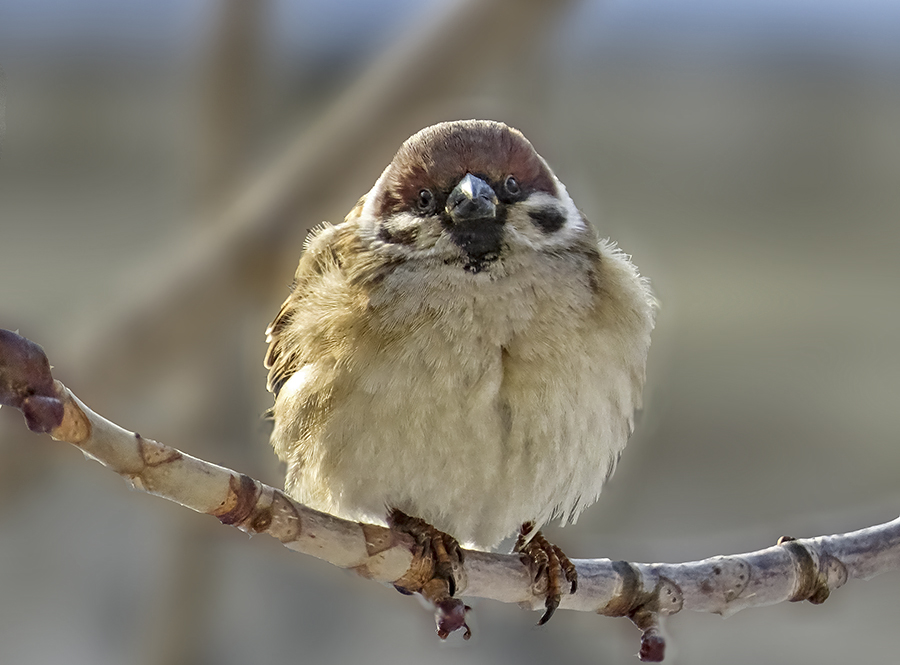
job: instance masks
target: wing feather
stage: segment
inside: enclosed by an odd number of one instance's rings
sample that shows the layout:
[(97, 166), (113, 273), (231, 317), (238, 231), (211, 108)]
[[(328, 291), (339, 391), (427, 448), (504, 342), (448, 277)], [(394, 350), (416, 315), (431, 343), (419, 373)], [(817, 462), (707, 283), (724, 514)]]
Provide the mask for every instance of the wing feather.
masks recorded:
[(282, 305), (278, 313), (266, 330), (266, 340), (269, 344), (264, 363), (268, 371), (267, 389), (277, 396), (288, 379), (314, 357), (318, 349), (310, 348), (304, 339), (304, 332), (295, 323), (299, 314), (315, 304), (310, 302), (320, 290), (316, 288), (318, 284), (341, 269), (339, 227), (327, 224), (312, 232), (300, 261), (291, 288), (291, 293)]

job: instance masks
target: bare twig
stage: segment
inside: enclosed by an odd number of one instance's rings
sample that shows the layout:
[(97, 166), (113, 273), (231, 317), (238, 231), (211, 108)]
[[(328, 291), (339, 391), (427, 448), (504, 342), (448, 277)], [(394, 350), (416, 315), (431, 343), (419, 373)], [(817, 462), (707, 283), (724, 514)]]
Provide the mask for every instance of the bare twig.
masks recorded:
[[(47, 360), (39, 346), (9, 331), (0, 331), (0, 403), (22, 409), (30, 429), (72, 443), (141, 489), (198, 511), (216, 516), (223, 523), (254, 533), (265, 533), (279, 539), (286, 547), (356, 571), (365, 577), (420, 591), (440, 608), (445, 598), (433, 595), (428, 586), (434, 567), (408, 536), (377, 525), (346, 521), (304, 506), (279, 491), (245, 475), (202, 460), (119, 427), (89, 409), (61, 383), (52, 379)], [(900, 567), (900, 518), (892, 522), (850, 533), (806, 539), (782, 538), (776, 545), (759, 551), (677, 564), (646, 564), (604, 559), (574, 560), (580, 580), (577, 594), (564, 597), (560, 607), (630, 618), (643, 632), (640, 656), (644, 660), (661, 661), (666, 646), (660, 630), (660, 618), (685, 609), (729, 615), (743, 608), (804, 600), (819, 604), (851, 578), (867, 578)], [(458, 571), (457, 587), (462, 595), (494, 599), (533, 609), (543, 608), (543, 589), (536, 588), (519, 556), (466, 550), (464, 569)]]

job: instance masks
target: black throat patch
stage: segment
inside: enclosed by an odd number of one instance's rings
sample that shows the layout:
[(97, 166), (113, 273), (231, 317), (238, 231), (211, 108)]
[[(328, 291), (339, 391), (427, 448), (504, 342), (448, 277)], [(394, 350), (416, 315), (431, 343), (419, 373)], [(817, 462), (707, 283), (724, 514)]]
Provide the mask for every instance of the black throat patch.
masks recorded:
[(465, 256), (464, 268), (469, 272), (476, 273), (483, 271), (488, 265), (500, 257), (503, 241), (504, 222), (498, 219), (478, 220), (450, 225), (447, 230), (454, 243), (461, 249)]

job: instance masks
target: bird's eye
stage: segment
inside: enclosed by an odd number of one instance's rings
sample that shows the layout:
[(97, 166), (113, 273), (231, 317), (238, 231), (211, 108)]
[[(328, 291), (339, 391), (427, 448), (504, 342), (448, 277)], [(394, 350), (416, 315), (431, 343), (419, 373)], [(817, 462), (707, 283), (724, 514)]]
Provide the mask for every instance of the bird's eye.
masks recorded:
[(421, 189), (418, 193), (417, 202), (418, 208), (422, 211), (427, 211), (432, 208), (434, 201), (434, 196), (431, 190), (427, 189)]
[(514, 176), (510, 175), (506, 179), (504, 184), (505, 192), (511, 196), (517, 196), (521, 193), (521, 189), (519, 184), (517, 180)]

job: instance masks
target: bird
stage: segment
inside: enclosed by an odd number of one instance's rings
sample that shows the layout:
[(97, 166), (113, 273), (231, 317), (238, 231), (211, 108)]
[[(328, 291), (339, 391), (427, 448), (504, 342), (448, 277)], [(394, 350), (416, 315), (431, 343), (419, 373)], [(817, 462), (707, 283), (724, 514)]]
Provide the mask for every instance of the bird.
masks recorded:
[(286, 466), (285, 493), (318, 510), (352, 520), (387, 524), (436, 549), (436, 575), (448, 578), (449, 595), (456, 593), (451, 572), (454, 557), (462, 559), (461, 545), (490, 551), (508, 537), (535, 575), (547, 578), (544, 624), (559, 605), (565, 581), (577, 592), (577, 571), (561, 549), (545, 540), (539, 529), (556, 518), (568, 524), (598, 498), (633, 430), (635, 412), (639, 409), (657, 303), (648, 281), (613, 241), (601, 240), (552, 170), (521, 132), (497, 120), (462, 120), (433, 124), (408, 138), (374, 184), (339, 225), (322, 224), (307, 238), (289, 295), (266, 332), (268, 388), (274, 395), (272, 446)]

